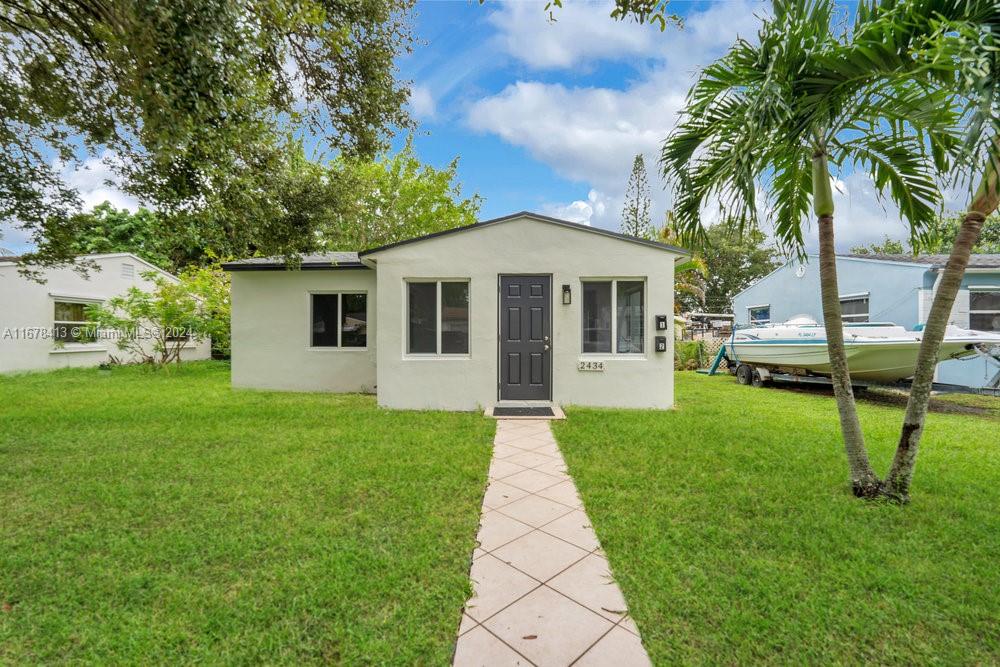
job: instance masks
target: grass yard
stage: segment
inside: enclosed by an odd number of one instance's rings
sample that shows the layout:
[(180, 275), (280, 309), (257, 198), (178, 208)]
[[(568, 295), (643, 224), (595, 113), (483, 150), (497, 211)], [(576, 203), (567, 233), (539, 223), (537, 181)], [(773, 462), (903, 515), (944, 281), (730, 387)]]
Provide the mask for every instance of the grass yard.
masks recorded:
[[(664, 413), (571, 408), (568, 421), (555, 424), (554, 431), (655, 664), (740, 664), (751, 662), (782, 664), (1000, 664), (1000, 426), (993, 416), (931, 414), (908, 507), (861, 502), (850, 496), (835, 407), (830, 396), (739, 386), (733, 378), (677, 373), (678, 409)], [(902, 416), (901, 408), (864, 402), (859, 408), (876, 469), (884, 473), (891, 458)]]
[(108, 376), (90, 368), (0, 379), (0, 663), (350, 663), (443, 664), (449, 661), (461, 612), (468, 592), (468, 572), (489, 460), (494, 423), (474, 414), (394, 412), (377, 409), (373, 397), (232, 391), (227, 364), (207, 361), (157, 373), (139, 367), (117, 368)]

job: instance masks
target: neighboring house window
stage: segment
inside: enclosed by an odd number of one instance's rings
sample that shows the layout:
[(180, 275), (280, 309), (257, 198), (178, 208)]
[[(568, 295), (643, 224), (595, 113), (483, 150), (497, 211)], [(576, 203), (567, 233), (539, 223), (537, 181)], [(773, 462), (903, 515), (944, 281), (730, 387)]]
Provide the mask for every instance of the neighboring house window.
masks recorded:
[(869, 294), (855, 296), (841, 297), (840, 301), (843, 321), (847, 323), (853, 322), (860, 323), (869, 322)]
[(54, 325), (53, 336), (54, 340), (64, 343), (75, 343), (88, 342), (86, 335), (86, 328), (88, 324), (85, 313), (87, 303), (79, 302), (55, 301), (54, 308)]
[(129, 263), (123, 263), (121, 266), (121, 276), (126, 279), (130, 279), (134, 278), (135, 272), (135, 268), (133, 264)]
[(760, 306), (753, 306), (748, 308), (748, 313), (751, 326), (752, 325), (762, 325), (770, 323), (770, 305), (762, 305)]
[(407, 281), (407, 353), (412, 354), (469, 354), (469, 308), (470, 284), (468, 280), (452, 280), (448, 281)]
[(1000, 289), (990, 290), (978, 290), (971, 290), (969, 295), (970, 299), (970, 329), (982, 331), (1000, 331)]
[(612, 353), (612, 340), (616, 352), (622, 354), (641, 354), (644, 350), (644, 282), (640, 280), (609, 280), (605, 281), (583, 281), (582, 286), (582, 353)]
[(367, 295), (363, 293), (312, 293), (311, 298), (312, 321), (311, 347), (348, 348), (365, 348), (367, 344)]

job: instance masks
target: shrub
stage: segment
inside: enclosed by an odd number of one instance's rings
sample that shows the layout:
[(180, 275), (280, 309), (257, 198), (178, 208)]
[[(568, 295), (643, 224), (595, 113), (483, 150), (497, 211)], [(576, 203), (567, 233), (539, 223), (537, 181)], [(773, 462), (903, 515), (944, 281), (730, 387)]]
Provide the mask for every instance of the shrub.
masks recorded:
[(87, 306), (89, 325), (88, 336), (95, 338), (111, 337), (120, 351), (130, 360), (139, 361), (157, 366), (180, 361), (181, 351), (186, 344), (214, 338), (220, 348), (229, 351), (229, 296), (228, 277), (219, 268), (192, 268), (181, 273), (178, 283), (171, 281), (154, 271), (141, 274), (154, 285), (150, 293), (134, 287), (102, 304)]
[(675, 368), (679, 370), (695, 370), (705, 365), (706, 361), (705, 356), (705, 349), (702, 341), (675, 341)]

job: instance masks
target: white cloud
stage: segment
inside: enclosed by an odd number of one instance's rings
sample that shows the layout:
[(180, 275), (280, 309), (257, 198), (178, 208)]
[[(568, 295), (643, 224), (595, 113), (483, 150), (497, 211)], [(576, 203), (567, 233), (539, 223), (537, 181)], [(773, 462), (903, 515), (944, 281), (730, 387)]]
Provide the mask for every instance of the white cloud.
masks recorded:
[(535, 68), (568, 68), (601, 60), (623, 60), (647, 55), (656, 50), (658, 41), (662, 38), (659, 29), (653, 26), (613, 21), (609, 16), (614, 5), (604, 2), (573, 2), (552, 12), (555, 21), (548, 21), (543, 2), (510, 2), (503, 5), (489, 16), (489, 22), (498, 29), (497, 42), (503, 51)]
[(603, 221), (609, 212), (610, 204), (608, 197), (599, 191), (591, 189), (588, 194), (586, 200), (576, 200), (568, 204), (550, 204), (543, 207), (543, 213), (553, 217), (589, 225), (599, 221)]
[[(601, 59), (644, 59), (650, 63), (637, 80), (622, 89), (565, 85), (524, 79), (469, 105), (466, 121), (472, 129), (497, 135), (509, 143), (525, 148), (533, 157), (553, 168), (560, 176), (581, 182), (615, 200), (621, 201), (634, 155), (645, 154), (654, 198), (654, 222), (659, 225), (670, 202), (669, 193), (663, 193), (656, 175), (660, 145), (675, 125), (697, 67), (720, 57), (739, 35), (754, 35), (759, 21), (753, 14), (758, 5), (746, 0), (714, 4), (687, 15), (684, 28), (660, 32), (655, 27), (613, 22), (608, 4), (570, 4), (558, 11), (556, 24), (547, 24), (532, 13), (538, 5), (505, 4), (491, 17), (510, 55), (536, 68), (566, 67)], [(592, 218), (593, 224), (615, 227), (618, 213)]]
[(651, 156), (658, 154), (659, 145), (670, 130), (683, 99), (683, 92), (667, 91), (662, 93), (649, 86), (624, 92), (601, 88), (568, 88), (562, 85), (536, 82), (516, 82), (497, 95), (473, 103), (468, 116), (469, 124), (475, 129), (496, 134), (509, 143), (524, 147), (537, 159), (551, 166), (562, 176), (585, 182), (609, 192), (623, 191), (634, 155), (641, 153)]
[(114, 152), (105, 150), (100, 156), (87, 158), (78, 166), (65, 166), (56, 160), (53, 165), (54, 169), (59, 172), (67, 185), (78, 190), (84, 209), (88, 210), (105, 201), (109, 201), (115, 208), (135, 210), (141, 205), (138, 200), (122, 191), (119, 186), (115, 167), (120, 163), (120, 159)]
[(432, 119), (436, 114), (436, 104), (429, 87), (422, 85), (415, 85), (410, 89), (409, 105), (414, 115), (419, 118), (426, 119)]
[[(887, 237), (905, 242), (910, 238), (909, 226), (902, 218), (897, 207), (888, 199), (880, 199), (871, 176), (863, 172), (854, 172), (837, 181), (839, 188), (834, 191), (836, 246), (842, 253), (856, 246), (882, 242)], [(962, 191), (945, 190), (944, 210), (960, 210), (962, 206)], [(810, 223), (806, 237), (807, 247), (812, 253), (818, 250), (818, 240), (815, 224)]]

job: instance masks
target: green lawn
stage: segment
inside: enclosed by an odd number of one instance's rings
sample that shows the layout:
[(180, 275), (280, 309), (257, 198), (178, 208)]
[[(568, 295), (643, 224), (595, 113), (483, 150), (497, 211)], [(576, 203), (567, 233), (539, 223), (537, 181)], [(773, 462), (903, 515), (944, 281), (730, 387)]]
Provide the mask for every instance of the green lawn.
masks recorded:
[[(908, 507), (858, 501), (850, 496), (834, 403), (826, 395), (739, 386), (733, 378), (677, 373), (677, 410), (661, 412), (568, 409), (569, 420), (555, 425), (555, 433), (652, 658), (658, 664), (744, 664), (748, 662), (795, 664), (1000, 664), (1000, 427), (994, 417), (931, 414)], [(902, 410), (866, 402), (859, 407), (876, 467), (884, 472), (893, 452)]]
[(117, 367), (110, 376), (88, 369), (0, 378), (0, 663), (79, 662), (104, 663), (345, 663), (444, 664), (450, 659), (462, 607), (468, 592), (468, 574), (490, 453), (493, 423), (477, 415), (383, 411), (372, 397), (232, 391), (227, 365), (210, 361), (161, 372)]

